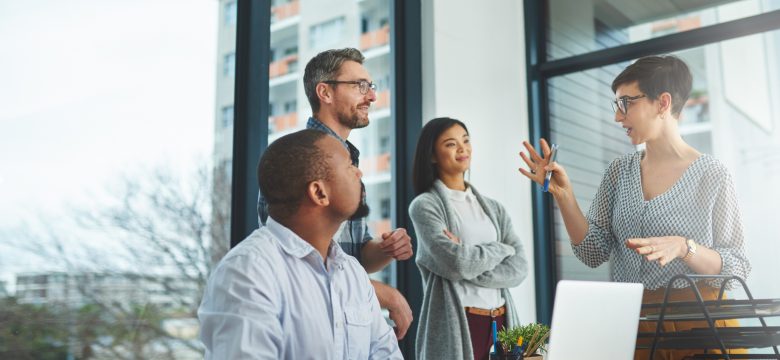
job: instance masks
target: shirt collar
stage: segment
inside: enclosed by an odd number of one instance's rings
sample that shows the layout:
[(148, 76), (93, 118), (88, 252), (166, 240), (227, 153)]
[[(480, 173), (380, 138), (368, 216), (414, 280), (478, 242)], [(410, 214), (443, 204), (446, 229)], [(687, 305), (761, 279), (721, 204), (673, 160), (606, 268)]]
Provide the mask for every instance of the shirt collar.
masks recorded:
[(360, 152), (352, 143), (347, 140), (342, 138), (334, 131), (320, 121), (313, 117), (310, 117), (307, 122), (307, 128), (312, 129), (318, 130), (326, 133), (334, 137), (340, 141), (345, 147), (349, 151), (351, 160), (355, 166), (357, 166)]
[[(281, 247), (285, 252), (294, 257), (300, 258), (304, 258), (313, 253), (319, 258), (321, 258), (320, 254), (311, 244), (304, 240), (292, 231), (269, 216), (266, 225), (268, 229), (274, 236)], [(339, 264), (346, 260), (346, 255), (337, 243), (331, 240), (327, 254), (328, 263)]]
[(440, 179), (436, 179), (435, 181), (441, 188), (446, 196), (450, 199), (456, 201), (465, 201), (469, 199), (473, 199), (474, 195), (472, 191), (470, 186), (466, 185), (466, 190), (464, 191), (454, 190), (447, 187)]

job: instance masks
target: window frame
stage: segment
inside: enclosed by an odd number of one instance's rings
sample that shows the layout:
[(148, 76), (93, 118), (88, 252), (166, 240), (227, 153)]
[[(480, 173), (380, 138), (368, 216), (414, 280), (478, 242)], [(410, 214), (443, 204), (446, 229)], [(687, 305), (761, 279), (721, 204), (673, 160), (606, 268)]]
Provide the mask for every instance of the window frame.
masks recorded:
[[(731, 39), (780, 29), (780, 10), (769, 11), (761, 14), (641, 41), (554, 60), (547, 60), (547, 28), (549, 24), (549, 12), (548, 1), (524, 0), (524, 13), (526, 37), (526, 54), (529, 126), (530, 141), (535, 144), (542, 138), (549, 138), (551, 133), (548, 91), (549, 79), (559, 76), (592, 69), (655, 54), (669, 53), (719, 42)], [(545, 194), (537, 187), (532, 187), (532, 200), (533, 218), (537, 321), (550, 324), (557, 280), (554, 246), (553, 202), (551, 198)]]

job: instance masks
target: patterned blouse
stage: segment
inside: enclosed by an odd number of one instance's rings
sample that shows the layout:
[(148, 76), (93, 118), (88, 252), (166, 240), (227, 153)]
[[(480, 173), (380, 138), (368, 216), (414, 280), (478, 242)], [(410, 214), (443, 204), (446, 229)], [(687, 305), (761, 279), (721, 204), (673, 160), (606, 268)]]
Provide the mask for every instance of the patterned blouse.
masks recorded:
[[(613, 161), (608, 167), (588, 212), (589, 229), (582, 243), (571, 246), (578, 259), (590, 267), (597, 267), (614, 256), (611, 268), (612, 281), (643, 283), (646, 290), (652, 290), (665, 287), (672, 276), (683, 273), (695, 274), (679, 257), (662, 268), (657, 262), (650, 262), (625, 245), (626, 239), (668, 236), (680, 236), (692, 239), (697, 243), (718, 252), (723, 260), (721, 274), (741, 276), (744, 280), (749, 274), (751, 267), (745, 253), (741, 219), (732, 178), (724, 165), (714, 158), (705, 154), (696, 159), (673, 186), (665, 192), (648, 201), (644, 200), (641, 182), (640, 161), (644, 155), (644, 151), (627, 154)], [(674, 288), (687, 287), (686, 281), (675, 281)], [(719, 286), (719, 281), (708, 281), (711, 286)], [(727, 286), (732, 289), (736, 284), (732, 280)]]

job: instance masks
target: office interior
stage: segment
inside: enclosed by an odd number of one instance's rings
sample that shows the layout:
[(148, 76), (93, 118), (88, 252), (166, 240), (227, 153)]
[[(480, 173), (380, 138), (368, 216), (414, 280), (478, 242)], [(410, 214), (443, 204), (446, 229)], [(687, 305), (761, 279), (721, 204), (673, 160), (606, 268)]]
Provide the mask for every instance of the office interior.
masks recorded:
[[(83, 0), (66, 5), (52, 0), (0, 4), (0, 36), (10, 49), (4, 56), (0, 143), (2, 200), (0, 231), (0, 299), (7, 324), (26, 324), (26, 341), (11, 333), (0, 334), (0, 354), (41, 353), (70, 358), (142, 356), (148, 358), (201, 359), (196, 312), (205, 280), (219, 257), (257, 227), (257, 161), (264, 148), (281, 136), (303, 128), (311, 112), (300, 82), (305, 64), (314, 54), (327, 48), (356, 47), (366, 55), (365, 64), (378, 88), (367, 128), (354, 131), (350, 139), (361, 151), (361, 164), (372, 214), (368, 221), (374, 234), (401, 226), (414, 234), (407, 210), (412, 198), (411, 161), (421, 126), (439, 115), (457, 118), (468, 125), (474, 149), (468, 181), (505, 206), (528, 254), (530, 275), (512, 292), (521, 321), (549, 323), (558, 279), (609, 281), (609, 263), (592, 270), (576, 260), (553, 200), (519, 173), (521, 142), (547, 138), (561, 147), (558, 161), (568, 168), (583, 211), (587, 209), (608, 163), (616, 157), (635, 150), (613, 118), (611, 80), (639, 56), (674, 53), (690, 65), (695, 82), (679, 126), (687, 142), (722, 161), (734, 176), (752, 271), (747, 283), (755, 297), (780, 298), (777, 214), (780, 210), (780, 17), (780, 1), (498, 0), (211, 0), (111, 3)], [(416, 316), (422, 297), (421, 277), (413, 261), (402, 261), (370, 276), (395, 286), (406, 296)], [(400, 344), (406, 358), (413, 359), (415, 323)], [(742, 299), (746, 294), (735, 289), (728, 296)], [(149, 325), (143, 334), (129, 324)]]

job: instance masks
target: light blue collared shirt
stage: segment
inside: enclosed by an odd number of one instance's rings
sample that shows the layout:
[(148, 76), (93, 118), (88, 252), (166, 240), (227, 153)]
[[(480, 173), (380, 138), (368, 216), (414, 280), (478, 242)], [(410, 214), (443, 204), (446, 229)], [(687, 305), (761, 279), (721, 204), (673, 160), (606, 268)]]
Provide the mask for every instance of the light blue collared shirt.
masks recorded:
[(293, 232), (269, 217), (267, 225), (255, 231), (227, 254), (213, 272), (206, 287), (198, 315), (201, 325), (200, 337), (206, 348), (206, 359), (402, 359), (394, 333), (381, 314), (379, 304), (366, 272), (355, 259), (347, 255), (333, 241), (328, 251), (326, 266), (319, 252)]

